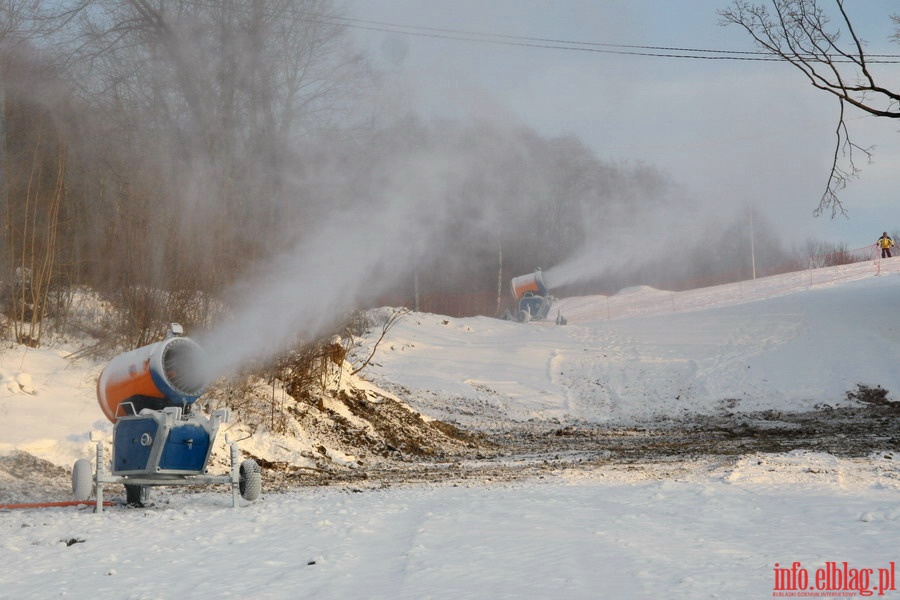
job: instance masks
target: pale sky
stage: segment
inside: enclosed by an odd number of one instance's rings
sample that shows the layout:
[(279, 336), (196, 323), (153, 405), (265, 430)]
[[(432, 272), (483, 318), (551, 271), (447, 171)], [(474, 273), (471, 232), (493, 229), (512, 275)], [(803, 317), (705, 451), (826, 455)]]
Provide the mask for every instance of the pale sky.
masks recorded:
[[(547, 136), (575, 133), (603, 159), (647, 163), (667, 172), (692, 195), (705, 200), (706, 211), (730, 215), (752, 202), (779, 227), (787, 240), (801, 242), (811, 236), (856, 248), (873, 243), (883, 230), (900, 230), (900, 122), (868, 117), (852, 109), (847, 116), (854, 141), (863, 146), (876, 146), (873, 163), (864, 167), (861, 177), (840, 195), (850, 217), (811, 216), (823, 191), (833, 149), (838, 101), (812, 87), (796, 69), (780, 63), (659, 58), (447, 40), (436, 30), (433, 38), (386, 31), (387, 26), (359, 23), (353, 34), (388, 72), (388, 88), (393, 104), (430, 117), (488, 116), (520, 122)], [(715, 11), (730, 4), (725, 0), (353, 0), (346, 16), (365, 20), (427, 28), (594, 43), (745, 51), (754, 49), (746, 33), (736, 27), (721, 27)], [(845, 5), (870, 53), (900, 54), (900, 44), (888, 41), (894, 30), (889, 15), (900, 11), (896, 0), (847, 0)], [(889, 89), (900, 89), (900, 64), (876, 66), (875, 73)]]

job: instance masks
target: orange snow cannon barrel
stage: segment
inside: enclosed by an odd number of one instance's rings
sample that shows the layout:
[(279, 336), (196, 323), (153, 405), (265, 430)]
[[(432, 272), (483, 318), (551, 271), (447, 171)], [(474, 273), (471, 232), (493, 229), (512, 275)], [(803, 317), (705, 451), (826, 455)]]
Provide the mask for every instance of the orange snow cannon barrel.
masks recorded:
[(137, 414), (143, 409), (161, 410), (171, 406), (186, 406), (196, 401), (205, 390), (207, 383), (206, 357), (201, 347), (191, 339), (184, 337), (171, 337), (165, 340), (118, 355), (101, 372), (97, 386), (98, 401), (105, 416), (114, 423), (122, 416)]
[(511, 283), (511, 289), (514, 299), (518, 300), (522, 298), (527, 292), (531, 292), (535, 295), (544, 296), (548, 293), (548, 289), (543, 280), (542, 271), (538, 270), (533, 273), (512, 278)]

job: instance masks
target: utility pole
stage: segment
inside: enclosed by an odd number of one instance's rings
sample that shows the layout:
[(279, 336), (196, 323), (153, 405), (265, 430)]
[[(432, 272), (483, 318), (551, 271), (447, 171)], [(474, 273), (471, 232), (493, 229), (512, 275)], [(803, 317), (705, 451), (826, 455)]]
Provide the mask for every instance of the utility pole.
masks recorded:
[(0, 83), (0, 214), (3, 220), (2, 232), (0, 230), (0, 280), (10, 277), (12, 257), (7, 253), (12, 246), (10, 236), (12, 227), (10, 223), (8, 207), (7, 152), (7, 145), (6, 100), (5, 87)]
[(750, 215), (750, 243), (751, 255), (752, 275), (752, 279), (755, 280), (756, 278), (755, 253), (755, 246), (754, 225), (753, 216), (754, 210), (753, 205), (750, 205), (749, 211)]
[(502, 291), (503, 273), (502, 275), (503, 267), (502, 242), (498, 240), (498, 269), (497, 292), (497, 302), (496, 313), (499, 314), (502, 303)]

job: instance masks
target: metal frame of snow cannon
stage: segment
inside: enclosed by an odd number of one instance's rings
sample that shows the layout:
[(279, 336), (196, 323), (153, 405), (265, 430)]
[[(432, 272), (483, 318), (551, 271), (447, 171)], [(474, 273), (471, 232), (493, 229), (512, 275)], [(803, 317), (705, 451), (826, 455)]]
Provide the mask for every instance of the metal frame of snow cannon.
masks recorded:
[(542, 271), (538, 269), (533, 273), (512, 278), (511, 283), (511, 291), (514, 298), (517, 302), (517, 311), (513, 319), (507, 314), (505, 318), (523, 323), (533, 320), (541, 320), (547, 318), (553, 299), (543, 279)]
[(149, 486), (231, 484), (233, 505), (237, 506), (238, 495), (249, 501), (256, 500), (261, 490), (261, 470), (253, 459), (241, 461), (237, 444), (226, 437), (231, 456), (230, 474), (218, 476), (208, 474), (207, 466), (220, 425), (229, 421), (229, 409), (216, 410), (209, 418), (190, 408), (207, 387), (202, 375), (205, 356), (196, 342), (182, 336), (181, 325), (171, 324), (166, 340), (117, 356), (104, 369), (98, 381), (98, 400), (104, 413), (114, 424), (111, 470), (107, 470), (103, 440), (91, 439), (96, 442), (96, 472), (92, 473), (89, 459), (81, 459), (74, 464), (72, 479), (73, 493), (78, 500), (86, 500), (93, 489), (96, 496), (96, 512), (102, 512), (104, 484), (124, 484), (128, 503), (145, 502), (149, 499)]
[[(119, 475), (106, 471), (106, 455), (103, 440), (96, 440), (96, 471), (91, 475), (91, 461), (87, 459), (79, 459), (73, 471), (73, 490), (77, 500), (87, 500), (93, 490), (95, 497), (95, 513), (103, 512), (104, 488), (105, 484), (120, 484), (137, 487), (140, 491), (142, 503), (147, 500), (145, 493), (149, 486), (173, 486), (230, 484), (232, 489), (232, 506), (237, 508), (239, 496), (251, 502), (258, 497), (261, 487), (261, 474), (258, 466), (252, 459), (240, 460), (240, 452), (237, 442), (226, 440), (230, 447), (231, 469), (228, 475), (211, 475), (207, 473), (168, 473), (161, 470), (157, 472), (132, 475)], [(85, 476), (87, 483), (87, 491), (79, 493), (79, 488), (85, 489)], [(87, 469), (86, 473), (81, 465), (86, 465)]]

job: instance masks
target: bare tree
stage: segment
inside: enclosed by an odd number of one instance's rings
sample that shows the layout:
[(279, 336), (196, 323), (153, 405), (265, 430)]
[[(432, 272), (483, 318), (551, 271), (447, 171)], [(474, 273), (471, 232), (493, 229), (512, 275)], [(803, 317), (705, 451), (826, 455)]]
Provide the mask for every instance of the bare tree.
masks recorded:
[[(745, 0), (734, 0), (729, 8), (717, 11), (724, 25), (734, 24), (743, 27), (761, 49), (797, 67), (815, 88), (832, 95), (838, 101), (839, 110), (835, 136), (836, 140), (830, 172), (816, 215), (830, 209), (832, 216), (846, 213), (837, 194), (859, 173), (854, 152), (861, 153), (868, 161), (873, 149), (858, 145), (852, 141), (846, 123), (845, 109), (847, 104), (874, 116), (900, 119), (900, 92), (885, 87), (873, 73), (872, 65), (896, 60), (885, 61), (865, 53), (864, 42), (860, 39), (844, 6), (844, 0), (834, 0), (840, 18), (838, 26), (832, 27), (829, 17), (816, 0), (771, 0), (771, 4), (754, 4)], [(894, 15), (890, 17), (900, 28), (900, 17)], [(842, 29), (849, 39), (841, 41)], [(900, 31), (891, 38), (900, 41)]]
[(0, 0), (0, 44), (4, 47), (17, 44), (23, 42), (26, 38), (26, 32), (22, 24), (32, 17), (39, 3), (35, 0)]
[[(48, 92), (50, 87), (36, 75), (28, 85), (10, 86), (10, 94), (4, 98), (2, 115), (4, 152), (1, 166), (4, 173), (3, 190), (4, 244), (1, 253), (3, 257), (0, 278), (4, 283), (7, 314), (12, 320), (17, 342), (35, 346), (39, 345), (44, 329), (44, 319), (48, 316), (50, 292), (58, 278), (60, 215), (65, 199), (66, 142), (54, 120), (54, 110), (52, 106), (38, 104), (30, 100), (30, 93), (38, 89)], [(7, 60), (0, 62), (0, 72), (13, 79), (17, 68)], [(40, 70), (38, 63), (21, 63), (18, 68), (30, 68), (33, 74)], [(52, 74), (44, 73), (42, 77), (51, 78)]]
[(812, 237), (807, 239), (797, 251), (798, 259), (802, 262), (804, 267), (812, 269), (850, 264), (859, 260), (849, 249), (846, 242), (837, 243), (820, 240)]

